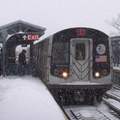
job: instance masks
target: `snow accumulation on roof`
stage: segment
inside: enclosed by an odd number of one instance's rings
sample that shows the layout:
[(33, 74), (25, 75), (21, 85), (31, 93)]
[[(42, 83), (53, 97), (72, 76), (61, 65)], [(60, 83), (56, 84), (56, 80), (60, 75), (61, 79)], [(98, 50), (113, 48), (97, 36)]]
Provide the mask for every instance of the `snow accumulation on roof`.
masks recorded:
[(120, 70), (120, 67), (113, 67), (113, 69), (118, 70)]
[(44, 36), (44, 30), (45, 32), (46, 28), (36, 25), (26, 22), (22, 21), (23, 20), (19, 20), (2, 26), (0, 26), (0, 39), (1, 37), (0, 42), (3, 42), (4, 41), (3, 36), (5, 39), (5, 40), (9, 38), (11, 35), (24, 33), (25, 34), (35, 34), (40, 35), (40, 38), (43, 34)]

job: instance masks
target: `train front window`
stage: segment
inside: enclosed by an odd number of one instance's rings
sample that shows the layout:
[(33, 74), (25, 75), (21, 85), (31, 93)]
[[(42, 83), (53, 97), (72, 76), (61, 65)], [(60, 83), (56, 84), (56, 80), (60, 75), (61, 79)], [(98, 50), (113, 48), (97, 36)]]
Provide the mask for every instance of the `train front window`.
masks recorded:
[(68, 45), (70, 44), (63, 42), (54, 42), (53, 46), (52, 49), (53, 47), (52, 52), (52, 59), (51, 63), (54, 64), (63, 64), (68, 63)]
[(76, 58), (75, 56), (76, 60), (85, 60), (85, 44), (83, 43), (77, 43), (75, 47), (75, 52)]

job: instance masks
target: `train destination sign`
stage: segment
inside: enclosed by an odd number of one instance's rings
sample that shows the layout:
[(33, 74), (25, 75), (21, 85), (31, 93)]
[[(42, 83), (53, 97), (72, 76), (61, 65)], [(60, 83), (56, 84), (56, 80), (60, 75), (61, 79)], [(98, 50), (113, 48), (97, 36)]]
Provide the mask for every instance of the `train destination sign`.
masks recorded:
[(77, 31), (77, 35), (80, 36), (84, 36), (85, 34), (85, 30), (81, 28), (82, 29), (78, 29)]
[(28, 35), (24, 35), (23, 38), (25, 40), (34, 40), (32, 41), (36, 40), (40, 40), (39, 39), (40, 36), (37, 34), (30, 34)]

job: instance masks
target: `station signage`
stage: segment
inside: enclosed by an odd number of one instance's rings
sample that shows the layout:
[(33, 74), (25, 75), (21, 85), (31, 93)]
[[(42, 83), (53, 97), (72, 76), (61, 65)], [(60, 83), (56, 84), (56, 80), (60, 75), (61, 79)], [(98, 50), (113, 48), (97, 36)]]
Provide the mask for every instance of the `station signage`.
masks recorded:
[(27, 34), (29, 35), (24, 35), (23, 38), (24, 40), (28, 40), (32, 41), (39, 40), (39, 37), (41, 37), (37, 34)]
[(39, 40), (39, 35), (36, 34), (34, 35), (33, 36), (32, 34), (27, 36), (28, 38), (28, 40)]

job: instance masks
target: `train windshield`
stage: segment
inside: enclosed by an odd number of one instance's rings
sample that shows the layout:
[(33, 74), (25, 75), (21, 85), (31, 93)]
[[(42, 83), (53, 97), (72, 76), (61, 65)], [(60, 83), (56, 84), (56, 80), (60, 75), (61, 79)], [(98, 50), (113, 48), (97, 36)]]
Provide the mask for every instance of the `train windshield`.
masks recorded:
[(77, 43), (75, 47), (76, 59), (77, 60), (85, 60), (85, 44), (83, 43)]
[(68, 47), (69, 43), (61, 42), (54, 42), (52, 52), (52, 59), (51, 63), (54, 64), (63, 64), (68, 63)]

